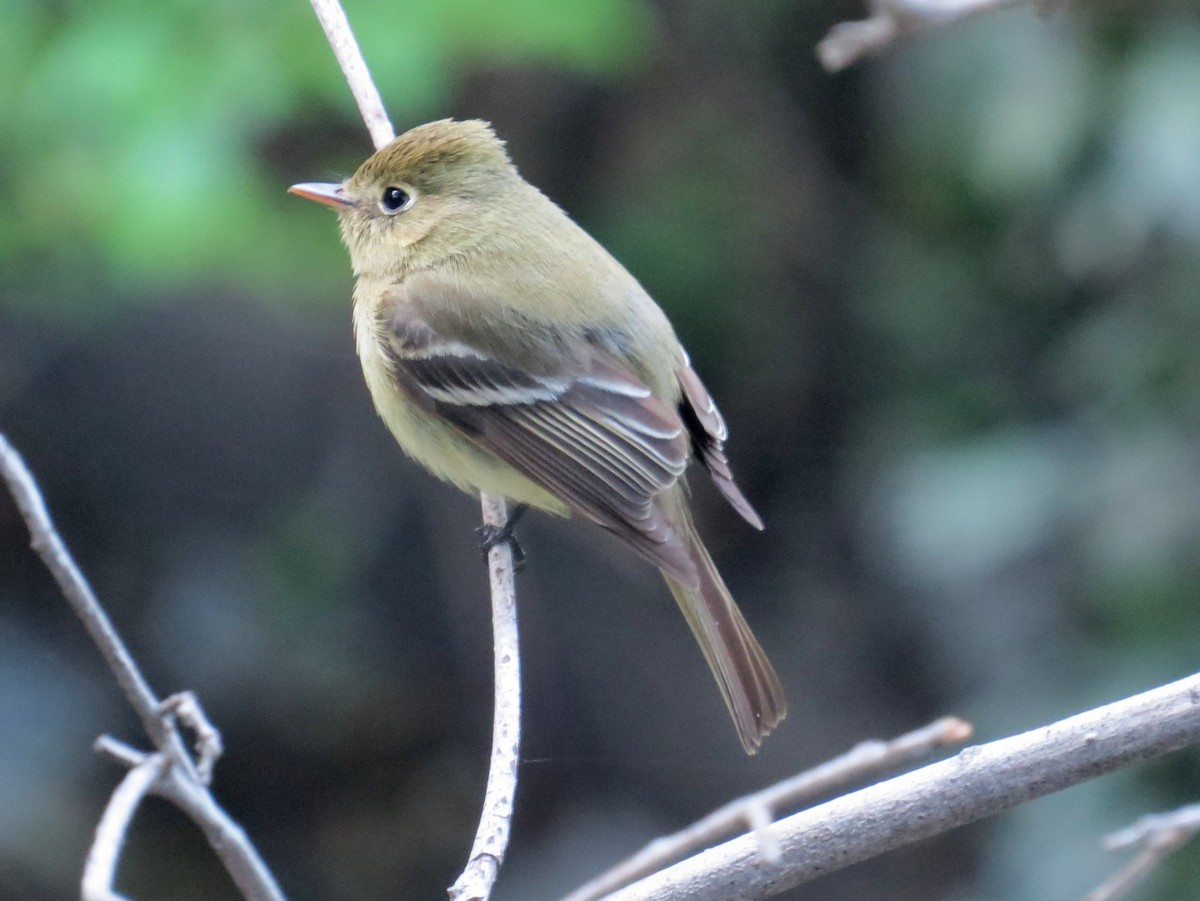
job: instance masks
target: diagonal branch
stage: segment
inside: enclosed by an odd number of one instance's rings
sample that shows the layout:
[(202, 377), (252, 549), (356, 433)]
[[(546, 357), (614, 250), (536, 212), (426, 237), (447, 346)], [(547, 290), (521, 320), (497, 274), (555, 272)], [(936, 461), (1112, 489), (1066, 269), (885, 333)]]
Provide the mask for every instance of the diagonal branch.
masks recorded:
[(778, 812), (809, 804), (843, 790), (864, 779), (918, 763), (940, 748), (964, 741), (971, 736), (972, 726), (961, 719), (948, 717), (889, 741), (868, 741), (827, 762), (725, 805), (679, 832), (655, 840), (634, 855), (572, 893), (563, 901), (596, 901), (623, 887), (660, 870), (694, 853), (739, 833), (747, 826), (755, 830), (763, 860), (779, 863), (781, 851), (772, 823)]
[(964, 750), (957, 756), (841, 797), (779, 821), (772, 826), (781, 843), (780, 864), (763, 864), (754, 836), (744, 836), (697, 855), (609, 896), (609, 901), (647, 901), (651, 899), (686, 898), (695, 901), (766, 898), (839, 869), (938, 834), (1111, 771), (1200, 742), (1200, 678), (1199, 674), (1019, 735)]
[[(0, 433), (0, 468), (9, 491), (29, 529), (32, 547), (42, 560), (103, 656), (120, 687), (156, 746), (163, 747), (171, 743), (173, 732), (164, 721), (160, 711), (160, 703), (55, 528), (36, 483), (21, 457), (4, 436)], [(176, 733), (173, 738), (178, 744), (178, 762), (191, 764)]]
[[(904, 38), (985, 13), (1030, 2), (1030, 0), (870, 0), (871, 15), (865, 20), (843, 22), (835, 25), (817, 46), (817, 58), (828, 73), (838, 72), (871, 55), (880, 53)], [(1039, 5), (1048, 4), (1051, 0), (1042, 0)]]
[[(283, 901), (284, 895), (246, 835), (218, 805), (207, 787), (207, 778), (221, 742), (190, 694), (159, 702), (55, 528), (40, 491), (22, 458), (0, 433), (0, 473), (30, 531), (32, 548), (39, 554), (107, 662), (158, 751), (148, 756), (104, 737), (98, 741), (98, 750), (106, 751), (131, 770), (112, 795), (88, 857), (82, 887), (86, 901), (111, 901), (118, 898), (110, 889), (128, 827), (138, 806), (147, 793), (160, 794), (177, 804), (205, 834), (210, 845), (247, 901)], [(175, 724), (176, 716), (200, 728), (202, 774), (187, 751)]]
[(1084, 901), (1112, 901), (1123, 896), (1173, 853), (1191, 840), (1200, 829), (1200, 804), (1192, 804), (1167, 813), (1147, 815), (1132, 825), (1107, 837), (1104, 843), (1107, 850), (1119, 850), (1135, 846), (1138, 850), (1128, 864), (1084, 897)]
[[(488, 555), (494, 635), (495, 697), (492, 752), (482, 814), (466, 869), (449, 891), (453, 901), (480, 901), (489, 897), (507, 847), (517, 781), (520, 728), (520, 682), (517, 616), (512, 545), (506, 542), (493, 546)], [(377, 150), (392, 140), (395, 134), (339, 0), (310, 0), (355, 98)], [(482, 518), (485, 525), (503, 527), (508, 519), (505, 499), (481, 495)]]
[(395, 133), (378, 91), (372, 79), (345, 13), (338, 0), (311, 0), (311, 4), (353, 95), (375, 147), (379, 149), (394, 139)]

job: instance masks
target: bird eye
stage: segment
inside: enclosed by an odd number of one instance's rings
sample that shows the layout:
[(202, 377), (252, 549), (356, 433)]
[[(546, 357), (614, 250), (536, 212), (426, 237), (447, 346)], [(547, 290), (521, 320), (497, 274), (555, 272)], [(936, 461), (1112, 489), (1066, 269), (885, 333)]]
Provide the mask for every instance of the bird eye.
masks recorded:
[(410, 202), (410, 195), (399, 187), (390, 186), (384, 189), (380, 203), (382, 209), (388, 213), (395, 213), (401, 211)]

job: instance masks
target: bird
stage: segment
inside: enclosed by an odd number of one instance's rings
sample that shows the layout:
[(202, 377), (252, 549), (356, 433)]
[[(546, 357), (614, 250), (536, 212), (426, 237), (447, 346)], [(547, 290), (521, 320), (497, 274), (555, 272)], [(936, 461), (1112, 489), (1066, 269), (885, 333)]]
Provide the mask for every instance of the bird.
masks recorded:
[(356, 348), (375, 408), (402, 449), (434, 475), (470, 493), (500, 495), (518, 506), (591, 521), (660, 570), (713, 674), (745, 752), (754, 755), (788, 709), (780, 679), (727, 588), (695, 527), (684, 472), (695, 458), (733, 509), (756, 530), (763, 521), (735, 482), (725, 450), (727, 425), (664, 313), (631, 273), (548, 197), (522, 177), (488, 121), (445, 119), (414, 127), (376, 151), (344, 182), (295, 184), (289, 192), (335, 208), (354, 276), (353, 317)]

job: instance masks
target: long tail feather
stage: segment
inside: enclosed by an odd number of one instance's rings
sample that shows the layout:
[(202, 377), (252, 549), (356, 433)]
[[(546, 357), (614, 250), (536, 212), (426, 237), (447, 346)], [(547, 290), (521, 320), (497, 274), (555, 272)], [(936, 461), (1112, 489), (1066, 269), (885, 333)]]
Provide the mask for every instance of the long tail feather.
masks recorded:
[(676, 527), (686, 542), (699, 575), (698, 587), (684, 585), (668, 576), (664, 576), (715, 677), (745, 751), (751, 755), (756, 753), (762, 741), (786, 716), (786, 702), (782, 686), (771, 664), (731, 596), (688, 516), (684, 513), (685, 521)]

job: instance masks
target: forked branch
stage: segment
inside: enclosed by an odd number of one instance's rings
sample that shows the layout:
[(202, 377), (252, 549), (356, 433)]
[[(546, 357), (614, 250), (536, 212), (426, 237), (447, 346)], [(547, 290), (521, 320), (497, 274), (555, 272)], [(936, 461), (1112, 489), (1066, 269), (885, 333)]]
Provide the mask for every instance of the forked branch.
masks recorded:
[[(55, 528), (37, 484), (19, 454), (0, 433), (0, 473), (28, 527), (33, 549), (38, 553), (103, 656), (157, 750), (148, 755), (103, 736), (96, 747), (131, 769), (113, 794), (97, 829), (84, 871), (81, 888), (84, 901), (115, 901), (120, 898), (112, 887), (130, 822), (147, 794), (158, 794), (180, 807), (200, 829), (247, 901), (283, 901), (284, 896), (243, 830), (219, 807), (208, 788), (213, 763), (220, 752), (220, 739), (190, 692), (159, 701)], [(193, 761), (176, 726), (177, 719), (183, 721), (197, 736), (199, 758)]]

